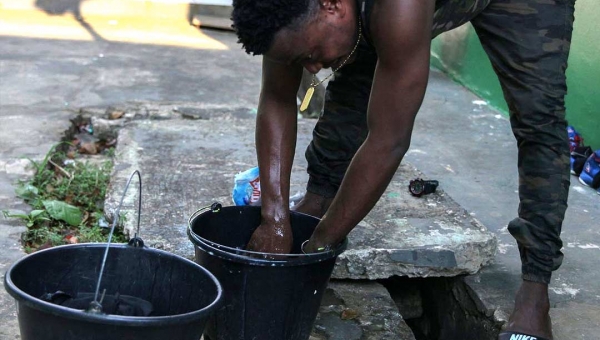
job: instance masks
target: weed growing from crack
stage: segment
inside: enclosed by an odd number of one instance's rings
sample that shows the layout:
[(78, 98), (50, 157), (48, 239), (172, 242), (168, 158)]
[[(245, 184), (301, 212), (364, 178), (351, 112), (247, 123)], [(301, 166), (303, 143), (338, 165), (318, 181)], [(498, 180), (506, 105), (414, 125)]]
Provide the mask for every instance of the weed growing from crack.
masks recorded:
[[(3, 210), (4, 217), (20, 218), (25, 221), (28, 230), (22, 234), (22, 241), (26, 251), (31, 252), (36, 250), (64, 244), (90, 242), (106, 242), (109, 231), (108, 224), (103, 217), (103, 204), (113, 165), (111, 160), (104, 161), (100, 164), (68, 158), (64, 152), (58, 151), (53, 147), (42, 161), (38, 162), (30, 160), (35, 172), (32, 179), (20, 182), (16, 190), (17, 195), (31, 205), (33, 209), (29, 214), (12, 214)], [(127, 242), (121, 230), (115, 230), (113, 237), (113, 242), (118, 243)]]

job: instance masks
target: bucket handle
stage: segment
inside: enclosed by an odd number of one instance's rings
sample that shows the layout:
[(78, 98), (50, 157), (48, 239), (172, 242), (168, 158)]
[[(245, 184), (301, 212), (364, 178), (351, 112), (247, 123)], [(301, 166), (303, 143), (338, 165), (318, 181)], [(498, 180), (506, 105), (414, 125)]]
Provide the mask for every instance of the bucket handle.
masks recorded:
[(188, 220), (188, 228), (190, 228), (192, 224), (193, 219), (195, 218), (203, 212), (210, 209), (213, 213), (219, 213), (222, 207), (221, 203), (215, 202), (210, 205), (211, 206), (206, 206), (201, 208), (197, 210), (192, 214)]
[(118, 206), (114, 215), (111, 229), (109, 235), (107, 245), (105, 250), (97, 283), (94, 298), (87, 310), (87, 312), (96, 313), (101, 313), (102, 309), (101, 303), (98, 302), (98, 298), (103, 274), (114, 230), (118, 221), (120, 216), (120, 212), (126, 193), (133, 178), (137, 175), (139, 185), (138, 198), (137, 221), (137, 230), (132, 240), (130, 240), (129, 245), (136, 247), (143, 246), (143, 241), (138, 238), (140, 227), (142, 197), (142, 179), (139, 171), (135, 170), (130, 176), (126, 184)]

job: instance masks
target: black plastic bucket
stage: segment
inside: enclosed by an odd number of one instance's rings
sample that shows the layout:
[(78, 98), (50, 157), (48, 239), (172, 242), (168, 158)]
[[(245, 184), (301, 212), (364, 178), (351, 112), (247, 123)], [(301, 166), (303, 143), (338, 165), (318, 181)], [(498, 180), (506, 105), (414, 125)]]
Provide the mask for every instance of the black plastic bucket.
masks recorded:
[(318, 312), (322, 296), (334, 267), (337, 256), (346, 249), (347, 241), (345, 240), (331, 251), (307, 255), (301, 254), (301, 243), (309, 239), (319, 220), (308, 215), (292, 212), (291, 219), (294, 241), (292, 254), (282, 255), (273, 260), (256, 257), (243, 250), (260, 222), (260, 207), (243, 207), (234, 206), (211, 210), (190, 218), (188, 236), (195, 246), (195, 261), (212, 272), (223, 286), (223, 304), (209, 320), (204, 335), (207, 340), (308, 340)]
[(52, 248), (30, 254), (12, 265), (5, 276), (5, 289), (16, 299), (21, 339), (26, 340), (181, 340), (200, 340), (209, 315), (219, 306), (222, 294), (220, 284), (210, 272), (193, 262), (164, 251), (149, 248), (110, 244), (101, 290), (106, 289), (106, 294), (128, 295), (149, 301), (153, 307), (152, 315), (140, 317), (99, 314), (93, 314), (44, 301), (40, 299), (44, 294), (62, 291), (72, 296), (82, 293), (95, 292), (100, 265), (107, 243), (70, 245)]

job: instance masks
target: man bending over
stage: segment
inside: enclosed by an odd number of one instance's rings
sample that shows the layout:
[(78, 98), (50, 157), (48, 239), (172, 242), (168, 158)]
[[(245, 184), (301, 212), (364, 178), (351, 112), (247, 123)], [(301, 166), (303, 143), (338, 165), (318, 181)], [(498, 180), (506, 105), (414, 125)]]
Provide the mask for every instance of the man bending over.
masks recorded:
[[(262, 85), (257, 116), (256, 139), (262, 191), (262, 222), (248, 245), (252, 250), (276, 253), (289, 253), (292, 243), (288, 206), (291, 169), (296, 140), (297, 122), (296, 96), (304, 68), (312, 74), (329, 67), (335, 75), (328, 84), (324, 110), (314, 130), (313, 139), (306, 152), (309, 178), (306, 197), (296, 206), (298, 211), (323, 218), (305, 247), (306, 252), (320, 251), (338, 243), (368, 214), (385, 190), (409, 147), (414, 121), (423, 99), (428, 80), (431, 38), (469, 22), (473, 25), (501, 83), (510, 111), (510, 122), (517, 141), (520, 203), (518, 217), (509, 223), (509, 230), (518, 243), (522, 264), (522, 281), (507, 328), (499, 339), (509, 339), (516, 334), (526, 334), (535, 339), (552, 339), (549, 311), (548, 286), (552, 273), (562, 262), (560, 231), (567, 204), (569, 181), (569, 153), (565, 119), (566, 69), (574, 17), (574, 0), (234, 0), (233, 21), (240, 42), (248, 53), (263, 55)], [(310, 88), (302, 106), (310, 102)]]

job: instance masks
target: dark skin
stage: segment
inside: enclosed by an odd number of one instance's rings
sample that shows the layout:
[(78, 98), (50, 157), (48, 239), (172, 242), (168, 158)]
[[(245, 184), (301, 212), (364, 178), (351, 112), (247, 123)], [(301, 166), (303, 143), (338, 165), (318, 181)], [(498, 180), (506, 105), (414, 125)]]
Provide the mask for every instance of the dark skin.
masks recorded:
[[(308, 252), (317, 252), (320, 248), (337, 244), (368, 214), (386, 189), (408, 148), (415, 118), (423, 99), (428, 79), (432, 20), (435, 6), (435, 0), (380, 0), (375, 2), (371, 16), (370, 32), (378, 57), (367, 116), (368, 136), (353, 158), (337, 194), (333, 200), (308, 193), (295, 209), (322, 218), (304, 249)], [(315, 74), (322, 68), (337, 67), (350, 54), (358, 36), (357, 10), (355, 0), (321, 0), (319, 14), (299, 29), (283, 29), (276, 34), (274, 43), (263, 59), (263, 78), (258, 110), (256, 138), (258, 160), (261, 180), (262, 222), (250, 240), (248, 249), (269, 253), (289, 253), (292, 246), (292, 236), (289, 217), (289, 197), (290, 177), (296, 141), (297, 115), (296, 95), (304, 68)], [(551, 339), (552, 335), (549, 316), (548, 285), (523, 281), (516, 298), (514, 311), (508, 323), (508, 330), (523, 332)]]

